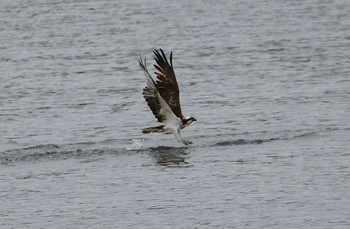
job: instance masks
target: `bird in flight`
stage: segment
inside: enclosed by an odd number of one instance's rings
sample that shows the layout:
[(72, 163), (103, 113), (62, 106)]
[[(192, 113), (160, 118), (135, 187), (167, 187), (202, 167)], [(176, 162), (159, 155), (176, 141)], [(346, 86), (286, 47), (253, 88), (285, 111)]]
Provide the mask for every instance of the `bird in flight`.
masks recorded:
[(186, 145), (192, 144), (192, 142), (181, 137), (181, 130), (190, 125), (194, 121), (198, 121), (193, 117), (183, 115), (181, 110), (179, 94), (179, 89), (172, 63), (172, 53), (170, 53), (170, 63), (168, 60), (162, 49), (157, 50), (155, 48), (153, 51), (156, 63), (154, 66), (156, 70), (155, 73), (158, 78), (154, 81), (146, 67), (146, 57), (143, 61), (142, 57), (139, 58), (139, 65), (144, 72), (147, 79), (147, 85), (143, 90), (143, 96), (151, 110), (156, 118), (163, 125), (142, 129), (143, 134), (154, 133), (173, 133), (178, 141)]

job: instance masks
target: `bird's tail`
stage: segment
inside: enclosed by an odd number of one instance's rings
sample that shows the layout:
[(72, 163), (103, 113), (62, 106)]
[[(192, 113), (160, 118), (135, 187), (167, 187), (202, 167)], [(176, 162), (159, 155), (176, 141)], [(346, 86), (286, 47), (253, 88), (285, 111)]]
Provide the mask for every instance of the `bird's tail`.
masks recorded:
[(161, 126), (146, 128), (142, 129), (142, 131), (144, 134), (155, 133), (160, 133), (164, 132), (164, 125), (161, 125)]

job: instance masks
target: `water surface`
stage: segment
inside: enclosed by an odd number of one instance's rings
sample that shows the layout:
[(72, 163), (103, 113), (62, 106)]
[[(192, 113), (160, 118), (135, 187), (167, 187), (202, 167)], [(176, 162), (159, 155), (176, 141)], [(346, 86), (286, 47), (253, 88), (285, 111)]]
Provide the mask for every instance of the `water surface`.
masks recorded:
[[(151, 1), (5, 1), (0, 2), (0, 164), (0, 224), (2, 228), (284, 228), (349, 228), (350, 224), (350, 167), (349, 115), (350, 111), (349, 48), (350, 7), (348, 1), (226, 1), (171, 2)], [(138, 54), (147, 57), (151, 69), (153, 48), (163, 48), (168, 55), (173, 50), (173, 62), (180, 86), (183, 113), (199, 120), (183, 131), (183, 135), (195, 143), (187, 147), (177, 143), (172, 135), (143, 135), (139, 129), (156, 125), (156, 121), (143, 99), (141, 93), (146, 81), (137, 63)]]

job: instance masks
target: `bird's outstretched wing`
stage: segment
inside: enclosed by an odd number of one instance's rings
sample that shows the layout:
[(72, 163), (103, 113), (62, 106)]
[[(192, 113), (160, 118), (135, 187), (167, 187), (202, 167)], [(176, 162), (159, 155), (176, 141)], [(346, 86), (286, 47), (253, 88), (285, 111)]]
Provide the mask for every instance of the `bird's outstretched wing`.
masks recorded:
[(179, 94), (179, 89), (172, 63), (172, 53), (170, 53), (170, 64), (167, 58), (162, 49), (158, 50), (154, 49), (153, 52), (155, 55), (155, 60), (157, 64), (154, 65), (157, 71), (154, 73), (157, 75), (156, 86), (160, 94), (164, 99), (167, 103), (173, 112), (178, 118), (183, 119), (184, 117), (181, 110)]
[(164, 122), (165, 120), (176, 119), (176, 117), (172, 110), (159, 92), (157, 88), (156, 84), (146, 68), (146, 59), (143, 61), (141, 57), (139, 59), (139, 64), (142, 69), (144, 72), (147, 79), (147, 85), (143, 90), (143, 95), (148, 105), (159, 122)]

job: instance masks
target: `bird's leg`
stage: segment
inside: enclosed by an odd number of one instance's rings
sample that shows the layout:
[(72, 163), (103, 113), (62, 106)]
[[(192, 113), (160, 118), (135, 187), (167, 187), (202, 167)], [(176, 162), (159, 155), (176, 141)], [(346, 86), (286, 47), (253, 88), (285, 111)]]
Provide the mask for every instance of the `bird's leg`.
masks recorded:
[(173, 132), (178, 142), (180, 142), (186, 145), (192, 144), (192, 142), (188, 140), (182, 139), (181, 136), (181, 132), (179, 131), (181, 131), (179, 128), (178, 130), (174, 130)]

